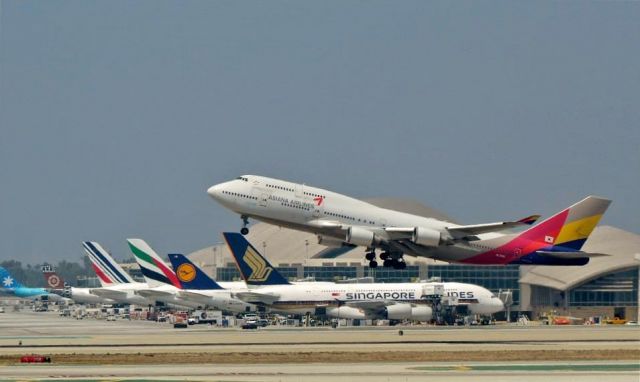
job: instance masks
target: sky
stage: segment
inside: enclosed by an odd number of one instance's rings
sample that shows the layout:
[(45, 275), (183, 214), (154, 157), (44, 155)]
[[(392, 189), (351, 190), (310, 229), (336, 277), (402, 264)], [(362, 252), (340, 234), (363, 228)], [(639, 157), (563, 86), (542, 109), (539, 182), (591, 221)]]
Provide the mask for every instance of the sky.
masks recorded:
[(614, 200), (601, 222), (640, 234), (640, 2), (566, 1), (505, 2), (491, 1), (33, 1), (0, 1), (0, 260), (15, 259), (29, 264), (82, 259), (81, 240), (98, 240), (119, 259), (130, 258), (125, 238), (143, 237), (160, 253), (177, 252), (188, 253), (221, 241), (220, 232), (240, 229), (240, 218), (213, 201), (205, 192), (208, 187), (246, 173), (297, 181), (357, 197), (398, 197), (415, 199), (468, 224), (508, 220), (538, 213), (548, 216), (593, 193)]

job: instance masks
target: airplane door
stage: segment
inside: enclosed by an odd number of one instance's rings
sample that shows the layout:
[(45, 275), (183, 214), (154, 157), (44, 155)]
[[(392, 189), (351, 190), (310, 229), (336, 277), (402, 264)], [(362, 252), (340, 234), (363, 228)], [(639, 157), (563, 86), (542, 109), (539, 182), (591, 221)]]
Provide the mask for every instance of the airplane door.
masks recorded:
[(261, 193), (259, 197), (259, 201), (258, 205), (262, 207), (267, 207), (268, 194), (264, 193)]
[(295, 184), (294, 191), (295, 189), (295, 194), (296, 198), (300, 198), (299, 199), (303, 197), (303, 185), (299, 184)]

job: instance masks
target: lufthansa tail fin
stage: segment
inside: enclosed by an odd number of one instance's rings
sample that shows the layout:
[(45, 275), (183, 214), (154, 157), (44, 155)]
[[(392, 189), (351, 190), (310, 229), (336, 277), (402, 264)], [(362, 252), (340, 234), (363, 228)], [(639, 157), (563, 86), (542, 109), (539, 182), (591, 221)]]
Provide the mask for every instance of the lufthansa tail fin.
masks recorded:
[(236, 262), (240, 272), (247, 285), (251, 286), (272, 285), (281, 285), (290, 284), (244, 237), (244, 236), (238, 233), (226, 232), (222, 234), (229, 247)]
[(156, 287), (165, 284), (172, 285), (181, 290), (182, 287), (180, 282), (171, 268), (167, 266), (157, 253), (143, 240), (134, 238), (132, 239), (127, 239), (128, 244), (147, 282), (150, 287)]
[(168, 254), (174, 271), (181, 284), (184, 289), (203, 290), (221, 290), (223, 288), (206, 274), (199, 267), (194, 264), (185, 256), (181, 254)]
[(102, 287), (112, 286), (116, 284), (133, 283), (134, 281), (131, 276), (127, 273), (99, 243), (92, 241), (83, 241), (83, 247), (92, 264), (92, 268), (97, 275)]
[(533, 242), (543, 243), (557, 250), (565, 249), (569, 251), (577, 251), (581, 249), (584, 243), (592, 232), (611, 203), (611, 200), (594, 196), (589, 196), (584, 199), (523, 232), (520, 236)]

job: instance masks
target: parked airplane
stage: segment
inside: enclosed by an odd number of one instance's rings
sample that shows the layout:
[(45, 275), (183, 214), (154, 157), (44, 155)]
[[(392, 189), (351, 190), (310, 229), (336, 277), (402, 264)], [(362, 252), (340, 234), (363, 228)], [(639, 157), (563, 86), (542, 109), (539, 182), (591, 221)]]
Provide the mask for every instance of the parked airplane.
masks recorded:
[(241, 233), (248, 234), (248, 219), (253, 218), (273, 224), (317, 234), (320, 244), (329, 246), (356, 245), (369, 248), (366, 257), (371, 268), (378, 267), (375, 250), (380, 247), (383, 251), (380, 256), (384, 266), (402, 270), (406, 266), (402, 255), (427, 257), (445, 261), (472, 264), (496, 264), (585, 265), (591, 256), (601, 256), (580, 251), (581, 247), (612, 201), (600, 197), (590, 196), (521, 233), (505, 233), (509, 229), (530, 224), (538, 218), (534, 215), (523, 220), (469, 225), (459, 225), (444, 221), (382, 208), (335, 192), (281, 180), (246, 174), (230, 181), (213, 186), (208, 189), (208, 194), (225, 207), (241, 215), (244, 224)]
[(178, 298), (196, 303), (202, 306), (212, 307), (222, 310), (237, 313), (257, 311), (258, 307), (253, 304), (249, 304), (237, 298), (233, 297), (233, 293), (244, 292), (248, 291), (245, 282), (216, 282), (207, 275), (200, 268), (194, 264), (185, 256), (181, 254), (168, 254), (169, 258), (175, 273), (184, 289), (179, 290), (177, 293)]
[(37, 299), (56, 301), (64, 300), (65, 299), (61, 296), (51, 293), (45, 288), (33, 288), (24, 286), (11, 275), (8, 270), (0, 266), (0, 294), (11, 295), (22, 298)]
[(135, 290), (148, 289), (148, 284), (134, 281), (110, 255), (101, 245), (96, 242), (88, 242), (83, 242), (84, 249), (92, 263), (92, 266), (101, 284), (101, 288), (90, 288), (90, 293), (100, 297), (110, 299), (119, 303), (125, 304), (146, 305), (155, 305), (155, 300), (151, 300), (135, 294)]
[(66, 284), (61, 276), (60, 277), (50, 265), (42, 266), (43, 274), (51, 292), (64, 297), (72, 299), (76, 304), (112, 304), (117, 303), (113, 300), (98, 296), (91, 293), (91, 288), (83, 288), (70, 286)]
[(488, 290), (477, 285), (458, 283), (379, 283), (357, 284), (339, 284), (327, 282), (304, 282), (293, 284), (288, 282), (240, 233), (223, 233), (224, 238), (230, 249), (242, 276), (249, 287), (254, 287), (247, 292), (240, 292), (235, 295), (248, 302), (261, 303), (274, 311), (286, 313), (322, 315), (334, 318), (367, 319), (384, 319), (429, 321), (432, 317), (432, 310), (424, 296), (433, 293), (436, 285), (442, 285), (446, 295), (455, 296), (459, 304), (467, 306), (471, 314), (491, 314), (504, 310), (504, 305), (500, 299)]
[(128, 244), (141, 270), (146, 282), (146, 287), (135, 290), (135, 294), (151, 300), (159, 301), (163, 303), (175, 306), (187, 308), (197, 308), (201, 306), (199, 303), (178, 298), (178, 292), (182, 287), (181, 283), (176, 275), (170, 267), (166, 265), (157, 253), (142, 239), (127, 239)]

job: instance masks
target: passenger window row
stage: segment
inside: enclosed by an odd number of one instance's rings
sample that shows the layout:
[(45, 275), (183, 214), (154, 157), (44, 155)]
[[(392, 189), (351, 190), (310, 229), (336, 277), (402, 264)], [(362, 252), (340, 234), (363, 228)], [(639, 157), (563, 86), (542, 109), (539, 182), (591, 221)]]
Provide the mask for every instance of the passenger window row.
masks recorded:
[(288, 191), (293, 192), (294, 190), (290, 188), (279, 186), (267, 184), (267, 187), (272, 188)]
[(223, 191), (223, 193), (234, 196), (242, 197), (254, 200), (256, 200), (259, 198), (252, 196), (240, 193), (225, 191)]

